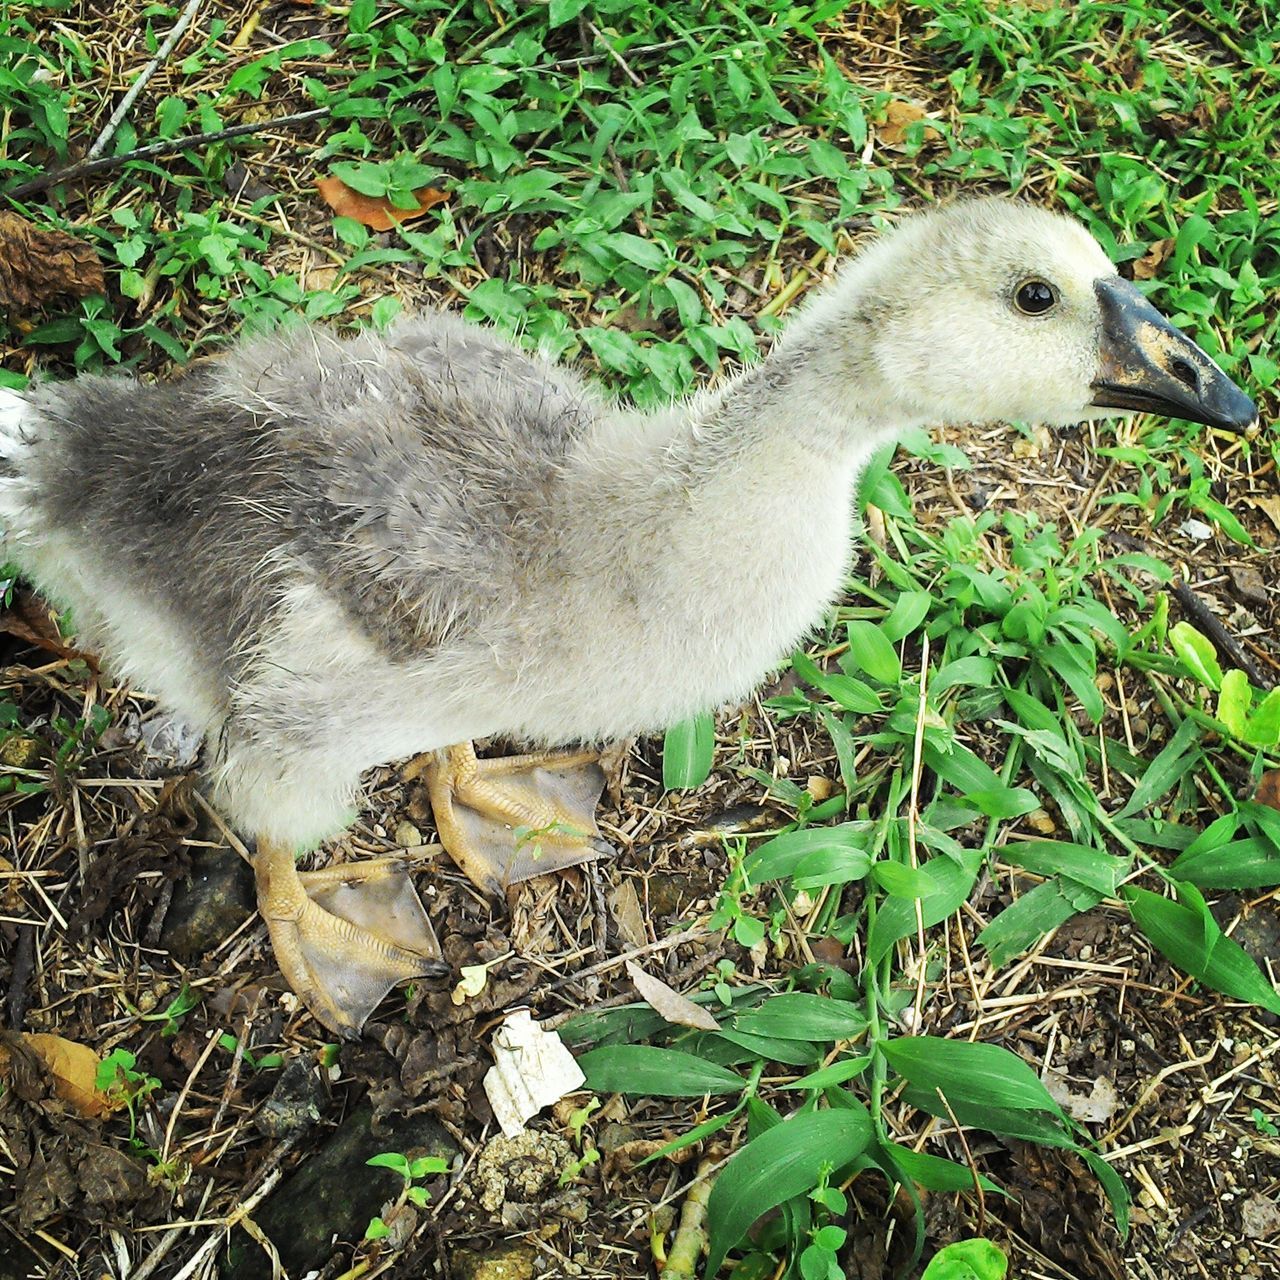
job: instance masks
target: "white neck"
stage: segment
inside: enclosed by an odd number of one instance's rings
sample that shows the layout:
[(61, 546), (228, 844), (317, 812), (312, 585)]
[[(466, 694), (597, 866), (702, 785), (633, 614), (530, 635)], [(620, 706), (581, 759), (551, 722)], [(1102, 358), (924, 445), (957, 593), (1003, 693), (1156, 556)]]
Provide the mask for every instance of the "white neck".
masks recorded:
[[(912, 418), (891, 406), (883, 382), (871, 367), (859, 369), (850, 342), (832, 342), (826, 321), (795, 326), (766, 361), (692, 401), (650, 414), (624, 410), (606, 416), (576, 450), (555, 490), (544, 535), (546, 598), (542, 617), (574, 620), (570, 662), (576, 686), (547, 691), (548, 708), (579, 736), (609, 737), (659, 727), (744, 696), (822, 620), (844, 585), (851, 557), (856, 476), (876, 447)], [(577, 687), (617, 689), (613, 711), (600, 696), (574, 714)], [(529, 719), (528, 732), (550, 736), (550, 721)]]

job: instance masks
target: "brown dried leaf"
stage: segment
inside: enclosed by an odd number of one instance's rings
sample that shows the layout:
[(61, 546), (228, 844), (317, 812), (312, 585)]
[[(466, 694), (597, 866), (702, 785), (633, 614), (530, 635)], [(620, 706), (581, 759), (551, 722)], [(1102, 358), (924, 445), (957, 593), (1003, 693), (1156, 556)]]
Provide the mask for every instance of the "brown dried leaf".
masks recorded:
[[(38, 1057), (51, 1078), (54, 1094), (85, 1117), (96, 1118), (109, 1114), (113, 1108), (111, 1102), (96, 1086), (96, 1077), (100, 1062), (98, 1055), (89, 1047), (53, 1034), (39, 1033), (23, 1033), (20, 1043)], [(0, 1045), (0, 1076), (9, 1077), (13, 1065), (9, 1050)]]
[(425, 187), (415, 190), (414, 197), (419, 206), (414, 209), (402, 209), (395, 206), (385, 197), (370, 197), (355, 191), (340, 179), (332, 176), (317, 179), (316, 184), (322, 197), (337, 215), (352, 218), (375, 231), (386, 231), (400, 223), (420, 218), (436, 205), (449, 200), (449, 194), (432, 187)]
[(19, 1168), (14, 1179), (14, 1199), (20, 1224), (30, 1229), (49, 1219), (67, 1204), (73, 1202), (77, 1188), (70, 1161), (69, 1148), (54, 1149), (47, 1157), (43, 1149), (36, 1147), (25, 1168)]
[(1257, 803), (1280, 810), (1280, 770), (1272, 770), (1262, 774), (1254, 797)]
[(1137, 280), (1151, 280), (1157, 275), (1160, 268), (1171, 255), (1177, 240), (1173, 238), (1165, 238), (1152, 243), (1149, 247), (1147, 253), (1133, 263), (1133, 277)]
[(122, 1207), (140, 1200), (152, 1192), (144, 1165), (116, 1148), (99, 1143), (91, 1143), (80, 1154), (76, 1163), (76, 1176), (90, 1220), (115, 1213)]
[[(927, 114), (924, 109), (913, 103), (895, 100), (891, 100), (886, 106), (884, 123), (879, 126), (877, 132), (880, 142), (889, 146), (899, 146), (904, 142), (908, 127), (918, 121), (927, 119)], [(938, 129), (927, 125), (923, 132), (923, 137), (926, 142), (938, 139), (941, 135)]]
[(1280, 1233), (1280, 1210), (1275, 1201), (1259, 1193), (1255, 1193), (1241, 1204), (1241, 1221), (1244, 1234), (1247, 1238), (1258, 1240), (1267, 1239)]
[(707, 1031), (719, 1031), (720, 1027), (715, 1018), (706, 1010), (678, 993), (664, 982), (648, 974), (633, 961), (627, 961), (626, 969), (641, 997), (648, 1003), (668, 1022)]
[(609, 906), (622, 938), (631, 947), (642, 947), (649, 941), (643, 912), (633, 881), (626, 877), (609, 896)]
[(63, 639), (48, 606), (31, 592), (21, 590), (16, 593), (10, 609), (0, 609), (0, 631), (64, 659), (84, 659), (97, 669), (91, 656), (66, 643)]
[(22, 311), (32, 310), (60, 296), (67, 295), (78, 298), (105, 291), (103, 268), (92, 246), (64, 232), (37, 227), (15, 213), (0, 211), (0, 306)]
[(1280, 532), (1280, 497), (1269, 497), (1249, 497), (1245, 499), (1255, 508), (1262, 511)]

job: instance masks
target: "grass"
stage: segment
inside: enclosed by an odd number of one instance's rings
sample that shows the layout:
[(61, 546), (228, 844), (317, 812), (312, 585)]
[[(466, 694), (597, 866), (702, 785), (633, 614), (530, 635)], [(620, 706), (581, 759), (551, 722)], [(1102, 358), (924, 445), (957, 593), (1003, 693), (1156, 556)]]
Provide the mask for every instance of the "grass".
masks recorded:
[[(160, 370), (215, 351), (227, 334), (296, 316), (385, 325), (405, 306), (441, 301), (561, 358), (582, 362), (641, 404), (659, 403), (764, 350), (787, 309), (850, 243), (904, 207), (958, 191), (1012, 191), (1077, 215), (1169, 315), (1274, 411), (1280, 258), (1279, 70), (1275, 0), (1061, 6), (960, 0), (707, 6), (642, 0), (356, 3), (278, 10), (211, 4), (114, 134), (107, 154), (243, 122), (263, 124), (261, 135), (142, 160), (16, 201), (26, 217), (92, 242), (107, 268), (108, 294), (0, 323), (5, 385), (21, 386), (34, 371)], [(734, 1277), (845, 1278), (849, 1181), (877, 1177), (916, 1198), (910, 1255), (925, 1245), (918, 1191), (996, 1193), (964, 1144), (924, 1153), (915, 1115), (1071, 1150), (1102, 1180), (1122, 1228), (1130, 1196), (1099, 1144), (1009, 1047), (945, 1035), (936, 1010), (954, 965), (1012, 966), (1082, 911), (1118, 912), (1200, 987), (1277, 1012), (1275, 987), (1210, 909), (1224, 890), (1265, 894), (1280, 881), (1280, 821), (1253, 789), (1280, 761), (1280, 697), (1222, 663), (1209, 640), (1170, 615), (1176, 530), (1192, 518), (1247, 556), (1264, 526), (1232, 501), (1231, 478), (1275, 474), (1277, 436), (1227, 444), (1188, 424), (1143, 419), (1086, 438), (1104, 473), (1082, 509), (923, 510), (903, 482), (944, 469), (953, 486), (969, 464), (962, 437), (914, 438), (870, 468), (862, 494), (872, 533), (862, 577), (766, 711), (772, 724), (828, 743), (839, 776), (829, 795), (742, 764), (733, 729), (704, 719), (669, 735), (663, 779), (673, 789), (735, 767), (791, 819), (763, 840), (729, 839), (730, 873), (712, 919), (746, 955), (774, 962), (768, 982), (747, 981), (745, 959), (709, 974), (693, 998), (717, 1015), (722, 1031), (690, 1033), (642, 1007), (587, 1013), (566, 1028), (596, 1091), (728, 1100), (730, 1106), (694, 1113), (663, 1154), (733, 1135), (740, 1153), (723, 1167), (708, 1204), (712, 1258), (737, 1257)], [(178, 17), (174, 6), (137, 7), (133, 26), (107, 32), (76, 5), (0, 5), (1, 182), (13, 187), (80, 156), (120, 96), (101, 64), (141, 67)], [(425, 216), (384, 234), (326, 210), (312, 184), (326, 174), (403, 209), (425, 185), (449, 194)], [(59, 726), (65, 766), (103, 726)], [(278, 134), (269, 121), (316, 106), (328, 117)], [(894, 131), (891, 109), (912, 100), (929, 115)], [(998, 901), (966, 906), (994, 878)]]

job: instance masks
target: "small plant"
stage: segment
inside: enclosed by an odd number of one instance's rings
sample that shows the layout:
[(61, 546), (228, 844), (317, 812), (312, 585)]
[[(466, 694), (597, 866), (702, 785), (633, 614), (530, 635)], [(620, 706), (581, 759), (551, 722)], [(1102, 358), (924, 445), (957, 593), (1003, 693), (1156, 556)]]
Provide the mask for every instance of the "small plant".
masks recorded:
[(1255, 1107), (1250, 1110), (1250, 1116), (1258, 1132), (1263, 1135), (1274, 1138), (1280, 1136), (1280, 1127), (1259, 1108)]
[(418, 1208), (424, 1207), (431, 1198), (426, 1186), (418, 1185), (422, 1180), (448, 1172), (450, 1162), (440, 1157), (427, 1156), (410, 1159), (400, 1153), (388, 1152), (374, 1156), (365, 1162), (368, 1166), (388, 1169), (401, 1175), (403, 1183), (399, 1197), (386, 1213), (386, 1218), (376, 1215), (366, 1228), (365, 1240), (375, 1241), (387, 1238), (391, 1229), (386, 1219), (393, 1219), (406, 1203)]
[(126, 1008), (142, 1022), (160, 1022), (159, 1032), (162, 1037), (169, 1037), (177, 1033), (185, 1016), (199, 1005), (200, 999), (185, 981), (176, 996), (161, 1010), (148, 1013), (144, 1013), (126, 1003)]
[[(283, 1066), (284, 1060), (283, 1055), (277, 1052), (256, 1056), (246, 1047), (242, 1052), (242, 1060), (255, 1072), (264, 1070), (275, 1069)], [(218, 1043), (219, 1047), (233, 1054), (239, 1049), (239, 1043), (237, 1038), (229, 1033), (224, 1033), (219, 1036)]]
[(158, 1078), (136, 1071), (136, 1055), (124, 1048), (117, 1048), (104, 1057), (97, 1070), (95, 1084), (97, 1089), (105, 1094), (112, 1105), (122, 1105), (128, 1110), (130, 1121), (130, 1143), (136, 1142), (138, 1104), (161, 1087)]

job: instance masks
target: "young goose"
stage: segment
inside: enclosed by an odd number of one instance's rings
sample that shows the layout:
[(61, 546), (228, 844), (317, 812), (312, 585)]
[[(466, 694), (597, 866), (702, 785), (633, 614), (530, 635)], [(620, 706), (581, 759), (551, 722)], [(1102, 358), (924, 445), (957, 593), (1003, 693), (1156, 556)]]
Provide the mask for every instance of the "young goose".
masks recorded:
[(0, 406), (0, 517), (11, 556), (54, 597), (71, 605), (83, 633), (122, 673), (208, 732), (217, 804), (255, 843), (259, 900), (283, 973), (322, 1024), (352, 1035), (393, 982), (440, 968), (434, 937), (404, 877), (382, 861), (300, 876), (294, 854), (347, 826), (363, 769), (415, 753), (433, 753), (427, 776), (443, 841), (474, 882), (486, 888), (593, 856), (599, 779), (579, 756), (477, 761), (467, 742), (495, 734), (544, 746), (607, 740), (656, 729), (744, 696), (825, 616), (850, 567), (854, 480), (872, 449), (907, 426), (1017, 419), (1065, 425), (1115, 409), (1146, 409), (1231, 429), (1250, 425), (1256, 409), (1205, 353), (1158, 315), (1077, 223), (1021, 203), (981, 199), (913, 217), (863, 251), (790, 325), (766, 360), (692, 400), (651, 413), (616, 405), (588, 382), (450, 314), (429, 314), (347, 340), (307, 327), (252, 341), (167, 386), (94, 376), (42, 387)]

